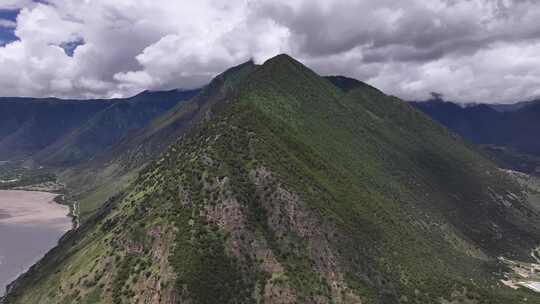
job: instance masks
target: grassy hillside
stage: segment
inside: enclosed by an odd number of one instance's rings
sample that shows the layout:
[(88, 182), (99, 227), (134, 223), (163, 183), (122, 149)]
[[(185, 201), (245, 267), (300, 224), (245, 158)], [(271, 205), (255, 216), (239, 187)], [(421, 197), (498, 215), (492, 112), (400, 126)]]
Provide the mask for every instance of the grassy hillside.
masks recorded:
[(214, 78), (212, 82), (203, 88), (198, 95), (189, 100), (179, 103), (166, 112), (130, 134), (114, 145), (105, 148), (91, 160), (66, 169), (60, 174), (61, 180), (65, 181), (72, 193), (72, 199), (79, 202), (80, 217), (84, 220), (91, 216), (107, 199), (120, 191), (136, 177), (140, 169), (144, 167), (148, 162), (156, 158), (172, 144), (199, 123), (211, 117), (211, 108), (225, 98), (233, 85), (253, 69), (255, 65), (251, 61), (230, 69)]
[(530, 252), (540, 240), (540, 216), (521, 185), (447, 130), (407, 104), (370, 87), (349, 84), (345, 90), (320, 77), (287, 55), (279, 55), (261, 66), (235, 70), (222, 76), (218, 90), (206, 91), (214, 102), (205, 111), (206, 115), (154, 162), (147, 166), (126, 190), (110, 200), (79, 229), (65, 236), (58, 247), (10, 287), (6, 303), (418, 303), (524, 303), (540, 303), (540, 297), (526, 290), (503, 287), (499, 281), (505, 266), (496, 260), (499, 256), (526, 261), (532, 261)]

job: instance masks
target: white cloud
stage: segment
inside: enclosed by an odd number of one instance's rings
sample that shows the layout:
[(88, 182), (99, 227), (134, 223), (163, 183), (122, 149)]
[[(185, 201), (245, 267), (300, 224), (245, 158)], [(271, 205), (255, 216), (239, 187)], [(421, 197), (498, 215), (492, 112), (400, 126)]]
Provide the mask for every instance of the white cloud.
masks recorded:
[(10, 20), (4, 19), (0, 19), (0, 28), (4, 27), (5, 28), (15, 28), (16, 26), (16, 22)]
[(8, 10), (17, 9), (30, 6), (34, 4), (32, 0), (0, 0), (0, 9), (4, 9)]
[[(458, 101), (507, 101), (523, 99), (540, 94), (540, 30), (540, 7), (530, 0), (501, 1), (497, 0), (411, 0), (405, 1), (383, 0), (350, 1), (342, 0), (203, 0), (182, 3), (166, 0), (50, 0), (47, 4), (21, 0), (0, 0), (0, 8), (22, 8), (14, 31), (20, 40), (0, 47), (0, 95), (79, 97), (103, 97), (131, 95), (145, 89), (191, 88), (205, 84), (213, 76), (231, 66), (253, 58), (258, 62), (282, 52), (290, 53), (321, 73), (349, 75), (370, 82), (387, 92), (407, 99), (422, 99), (434, 90)], [(84, 41), (69, 57), (59, 45), (79, 41)], [(12, 22), (2, 24), (0, 19), (0, 26), (15, 26)]]

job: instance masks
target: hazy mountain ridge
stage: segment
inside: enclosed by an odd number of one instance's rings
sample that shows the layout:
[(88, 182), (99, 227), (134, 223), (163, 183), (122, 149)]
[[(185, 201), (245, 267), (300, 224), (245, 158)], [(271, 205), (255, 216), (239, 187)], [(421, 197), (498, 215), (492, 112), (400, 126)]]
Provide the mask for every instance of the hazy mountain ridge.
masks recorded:
[(104, 110), (96, 114), (74, 131), (64, 136), (32, 158), (39, 163), (54, 166), (65, 166), (71, 164), (75, 164), (91, 159), (104, 150), (116, 144), (126, 136), (143, 128), (154, 119), (158, 117), (182, 101), (188, 100), (198, 94), (199, 90), (182, 91), (172, 90), (173, 91), (150, 92), (144, 92), (131, 98), (113, 104)]
[(124, 192), (110, 200), (78, 230), (68, 234), (57, 248), (11, 287), (6, 302), (11, 303), (216, 303), (520, 303), (526, 296), (529, 303), (539, 303), (540, 298), (529, 292), (500, 287), (500, 266), (496, 259), (499, 255), (531, 260), (530, 251), (540, 240), (540, 215), (516, 182), (458, 137), (407, 104), (372, 88), (348, 82), (343, 90), (286, 55), (280, 55), (259, 66), (249, 65), (222, 75), (197, 97), (215, 101), (207, 104), (181, 138), (141, 172), (138, 178)]
[(540, 103), (534, 102), (517, 104), (512, 108), (504, 107), (504, 110), (496, 110), (499, 106), (483, 104), (465, 107), (449, 102), (433, 101), (413, 102), (412, 105), (421, 110), (432, 118), (473, 143), (481, 145), (489, 145), (488, 150), (501, 165), (528, 173), (536, 173), (540, 168), (540, 142), (537, 137), (540, 132)]
[(64, 134), (78, 127), (81, 123), (97, 113), (109, 107), (114, 101), (87, 102), (79, 101), (62, 101), (55, 99), (46, 99), (42, 100), (38, 99), (8, 98), (1, 98), (0, 103), (0, 157), (4, 160), (12, 158), (24, 158), (46, 147)]
[(503, 112), (510, 112), (519, 110), (540, 104), (540, 100), (536, 99), (534, 100), (518, 102), (511, 104), (490, 104), (489, 106), (498, 111)]
[[(188, 99), (197, 94), (198, 90), (188, 91), (173, 90), (161, 92), (144, 92), (131, 98), (104, 100), (65, 100), (53, 98), (38, 99), (34, 98), (0, 98), (0, 159), (6, 160), (15, 158), (20, 159), (34, 157), (41, 164), (60, 165), (71, 164), (91, 158), (97, 151), (115, 143), (118, 139), (126, 135), (128, 131), (140, 128), (150, 120), (158, 116), (175, 105), (180, 101)], [(73, 149), (73, 151), (58, 152), (67, 149)]]

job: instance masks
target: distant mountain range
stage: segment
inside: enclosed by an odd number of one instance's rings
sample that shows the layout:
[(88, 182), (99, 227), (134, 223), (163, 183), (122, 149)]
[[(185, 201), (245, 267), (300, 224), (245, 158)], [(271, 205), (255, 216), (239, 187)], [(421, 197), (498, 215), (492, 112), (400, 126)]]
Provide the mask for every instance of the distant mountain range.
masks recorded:
[(438, 122), (475, 144), (483, 145), (493, 158), (506, 167), (529, 173), (540, 173), (540, 101), (523, 102), (511, 105), (499, 105), (483, 104), (463, 106), (450, 102), (437, 100), (422, 102), (412, 102), (411, 104), (425, 113)]
[(540, 100), (531, 100), (533, 101), (528, 101), (518, 102), (510, 104), (488, 104), (490, 107), (498, 111), (503, 112), (510, 112), (515, 111), (532, 106), (536, 106), (540, 104)]
[[(340, 76), (322, 77), (287, 55), (279, 55), (258, 66), (251, 61), (225, 71), (191, 98), (160, 107), (132, 101), (89, 102), (81, 111), (68, 110), (47, 112), (53, 118), (42, 118), (42, 114), (8, 124), (10, 137), (19, 131), (28, 139), (16, 146), (34, 161), (58, 166), (62, 178), (77, 190), (94, 184), (78, 196), (85, 213), (81, 226), (65, 235), (57, 246), (26, 273), (9, 286), (5, 303), (332, 303), (341, 304), (374, 303), (476, 303), (509, 304), (540, 303), (540, 296), (526, 289), (505, 287), (501, 282), (512, 283), (512, 268), (528, 274), (537, 258), (540, 239), (540, 201), (536, 191), (498, 167), (477, 148), (409, 104), (356, 80)], [(498, 140), (489, 124), (508, 114), (481, 105), (470, 111), (445, 103), (440, 120), (454, 123), (473, 136), (473, 120), (479, 120), (480, 134)], [(39, 145), (34, 142), (32, 130), (51, 125)], [(500, 143), (526, 144), (525, 137), (518, 140), (507, 130)], [(439, 106), (427, 103), (420, 106), (439, 114)], [(523, 113), (521, 128), (534, 121)], [(131, 104), (147, 110), (130, 111)], [(526, 145), (529, 154), (539, 147)]]
[(134, 135), (148, 127), (152, 121), (197, 95), (201, 90), (171, 90), (169, 91), (146, 91), (130, 98), (105, 100), (65, 100), (53, 98), (38, 99), (34, 98), (0, 98), (0, 160), (23, 160), (28, 167), (45, 167), (59, 176), (61, 182), (67, 184), (73, 199), (82, 201), (80, 215), (83, 218), (96, 210), (106, 199), (120, 190), (148, 160), (157, 155), (173, 140), (163, 141), (161, 145), (154, 145), (142, 155), (135, 145), (130, 143)]
[(130, 98), (106, 100), (64, 100), (52, 98), (43, 99), (27, 98), (0, 98), (0, 159), (12, 159), (25, 158), (32, 156), (42, 164), (56, 166), (71, 165), (81, 161), (86, 161), (117, 142), (129, 133), (137, 130), (143, 127), (153, 119), (175, 106), (178, 102), (189, 99), (197, 94), (199, 90), (185, 91), (173, 90), (161, 92), (143, 92)]

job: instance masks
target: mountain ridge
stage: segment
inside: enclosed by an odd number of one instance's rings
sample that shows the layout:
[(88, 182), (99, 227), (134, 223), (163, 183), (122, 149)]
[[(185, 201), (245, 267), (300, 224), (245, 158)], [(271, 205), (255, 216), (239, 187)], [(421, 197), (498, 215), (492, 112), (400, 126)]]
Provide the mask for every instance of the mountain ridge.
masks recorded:
[(478, 105), (466, 107), (462, 107), (451, 102), (427, 101), (429, 102), (415, 102), (411, 104), (461, 136), (476, 144), (485, 146), (489, 154), (503, 167), (537, 175), (540, 169), (540, 146), (536, 138), (540, 131), (540, 105), (535, 102), (529, 103), (511, 110), (499, 111), (491, 105)]
[(539, 303), (540, 297), (526, 291), (498, 287), (505, 267), (496, 259), (501, 256), (532, 262), (530, 252), (540, 240), (540, 212), (518, 183), (460, 138), (401, 100), (365, 86), (340, 88), (287, 55), (280, 55), (259, 66), (249, 64), (224, 74), (197, 97), (207, 100), (207, 105), (190, 128), (142, 171), (125, 190), (109, 200), (77, 230), (68, 234), (55, 249), (11, 286), (5, 301), (9, 303), (152, 303), (460, 303), (520, 303), (526, 296), (529, 303)]
[[(98, 99), (84, 100), (66, 100), (54, 98), (16, 98), (4, 97), (0, 98), (0, 118), (2, 122), (0, 126), (0, 157), (5, 160), (15, 158), (34, 156), (36, 153), (75, 131), (94, 116), (110, 108), (128, 104), (133, 105), (144, 103), (145, 99), (156, 104), (156, 108), (167, 109), (180, 100), (188, 99), (198, 91), (183, 91), (173, 90), (160, 92), (143, 92), (132, 97), (121, 99), (102, 100)], [(142, 105), (137, 112), (145, 111)]]

